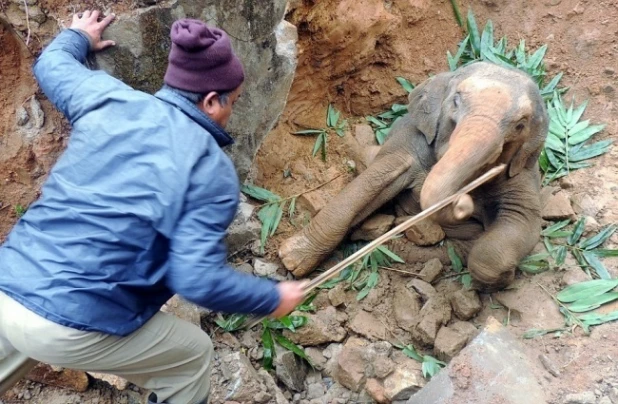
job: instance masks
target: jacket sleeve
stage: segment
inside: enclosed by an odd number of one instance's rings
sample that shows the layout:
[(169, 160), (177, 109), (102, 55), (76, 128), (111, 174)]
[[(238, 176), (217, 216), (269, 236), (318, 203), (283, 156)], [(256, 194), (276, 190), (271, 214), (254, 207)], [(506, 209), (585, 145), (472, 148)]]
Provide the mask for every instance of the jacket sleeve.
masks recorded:
[(85, 65), (90, 46), (89, 38), (85, 33), (74, 29), (66, 29), (57, 36), (40, 55), (33, 68), (35, 77), (41, 88), (47, 97), (65, 116), (72, 124), (90, 110), (95, 109), (106, 101), (103, 95), (111, 90), (126, 87), (123, 83), (102, 71), (88, 69)]
[(170, 242), (169, 268), (166, 282), (172, 291), (201, 306), (220, 312), (265, 315), (272, 313), (280, 304), (280, 297), (273, 281), (249, 275), (233, 269), (227, 265), (227, 250), (224, 240), (228, 226), (235, 213), (238, 195), (229, 194), (238, 190), (238, 186), (230, 186), (231, 181), (227, 183), (216, 178), (218, 174), (205, 157), (193, 173), (190, 187), (185, 198), (184, 212), (174, 230)]

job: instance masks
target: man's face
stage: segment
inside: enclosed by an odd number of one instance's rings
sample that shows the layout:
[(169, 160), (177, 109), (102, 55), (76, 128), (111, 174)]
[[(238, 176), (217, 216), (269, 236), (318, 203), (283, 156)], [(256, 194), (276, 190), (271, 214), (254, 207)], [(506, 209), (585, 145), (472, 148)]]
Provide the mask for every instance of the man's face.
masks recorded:
[(233, 107), (236, 102), (240, 97), (242, 86), (240, 86), (231, 92), (230, 92), (226, 102), (224, 103), (220, 98), (218, 93), (214, 92), (209, 93), (200, 104), (199, 108), (221, 127), (225, 128), (232, 113)]

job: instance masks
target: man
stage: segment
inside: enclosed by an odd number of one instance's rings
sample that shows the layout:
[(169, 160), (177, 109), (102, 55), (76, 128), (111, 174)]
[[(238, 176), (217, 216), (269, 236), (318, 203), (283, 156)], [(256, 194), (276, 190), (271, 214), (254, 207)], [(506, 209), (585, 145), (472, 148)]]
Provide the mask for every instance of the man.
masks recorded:
[(91, 71), (83, 66), (89, 50), (98, 51), (114, 44), (101, 39), (102, 32), (111, 23), (113, 15), (98, 22), (99, 12), (84, 11), (83, 16), (74, 16), (71, 28), (60, 33), (36, 61), (34, 73), (43, 91), (74, 127), (68, 147), (43, 184), (42, 196), (19, 221), (0, 250), (0, 357), (3, 345), (40, 362), (76, 369), (115, 374), (151, 391), (150, 402), (187, 403), (207, 402), (213, 348), (209, 337), (197, 327), (158, 310), (175, 293), (212, 310), (279, 317), (292, 311), (302, 300), (302, 283), (295, 282), (274, 283), (234, 271), (226, 265), (225, 233), (236, 212), (240, 188), (232, 162), (220, 148), (233, 142), (224, 129), (240, 93), (244, 75), (241, 63), (233, 53), (228, 35), (199, 21), (187, 19), (174, 22), (171, 32), (172, 44), (164, 87), (153, 96), (135, 90), (101, 71)]

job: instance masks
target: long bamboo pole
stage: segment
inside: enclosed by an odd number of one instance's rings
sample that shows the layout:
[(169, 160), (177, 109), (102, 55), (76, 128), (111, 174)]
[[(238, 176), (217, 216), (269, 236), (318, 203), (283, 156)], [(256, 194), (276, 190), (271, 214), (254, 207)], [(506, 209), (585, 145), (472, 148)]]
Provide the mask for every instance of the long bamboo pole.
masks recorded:
[[(376, 239), (342, 261), (320, 275), (313, 279), (305, 286), (303, 291), (305, 296), (309, 295), (312, 291), (337, 275), (345, 268), (367, 255), (397, 235), (403, 232), (415, 224), (429, 217), (455, 201), (459, 196), (470, 192), (503, 172), (506, 166), (503, 164), (493, 168), (478, 178), (462, 188), (456, 193), (438, 202), (392, 229), (388, 232)], [(248, 327), (249, 329), (261, 323), (265, 317), (261, 317), (249, 323)]]

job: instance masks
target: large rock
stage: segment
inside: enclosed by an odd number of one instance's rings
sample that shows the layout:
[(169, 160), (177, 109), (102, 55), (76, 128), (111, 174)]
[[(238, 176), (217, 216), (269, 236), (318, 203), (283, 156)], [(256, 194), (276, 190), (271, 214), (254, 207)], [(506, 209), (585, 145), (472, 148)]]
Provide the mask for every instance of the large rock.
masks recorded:
[(287, 0), (260, 0), (256, 1), (232, 0), (223, 2), (215, 0), (178, 0), (162, 4), (128, 15), (119, 15), (114, 23), (106, 30), (105, 37), (116, 41), (117, 46), (98, 55), (97, 62), (100, 67), (134, 87), (151, 93), (157, 91), (161, 86), (167, 63), (167, 58), (170, 45), (169, 28), (175, 19), (186, 17), (197, 18), (222, 28), (230, 34), (235, 52), (243, 62), (246, 77), (242, 96), (236, 105), (227, 129), (235, 140), (235, 144), (227, 149), (237, 168), (241, 181), (246, 178), (256, 152), (263, 139), (276, 123), (285, 105), (296, 67), (296, 47), (297, 35), (295, 26), (283, 20)]
[(385, 397), (390, 400), (405, 400), (424, 386), (426, 382), (422, 374), (422, 365), (415, 360), (405, 357), (403, 354), (399, 353), (395, 356), (397, 365), (393, 373), (383, 381)]
[(536, 378), (532, 362), (527, 358), (521, 345), (497, 320), (490, 318), (484, 330), (444, 369), (434, 376), (424, 388), (408, 400), (406, 404), (433, 404), (462, 403), (543, 404), (547, 402), (542, 388)]
[(304, 381), (307, 375), (309, 369), (305, 361), (301, 359), (292, 352), (284, 349), (276, 345), (276, 356), (275, 360), (276, 374), (277, 378), (290, 389), (298, 392), (304, 390)]
[(420, 277), (424, 282), (431, 283), (439, 276), (443, 269), (443, 265), (439, 259), (433, 258), (425, 263), (420, 273)]
[(337, 364), (334, 370), (333, 375), (334, 379), (339, 383), (349, 389), (356, 392), (360, 390), (364, 385), (366, 380), (366, 370), (367, 364), (364, 353), (368, 345), (367, 341), (354, 337), (350, 337), (337, 357)]
[(79, 392), (83, 392), (87, 390), (89, 384), (89, 380), (86, 372), (68, 369), (54, 369), (48, 365), (40, 363), (27, 374), (25, 378), (39, 383), (72, 390)]
[(542, 219), (549, 220), (555, 221), (567, 219), (575, 219), (575, 213), (572, 208), (568, 194), (564, 191), (559, 191), (559, 192), (551, 196), (544, 207), (542, 209)]
[(463, 349), (469, 339), (467, 335), (449, 327), (441, 327), (437, 334), (434, 346), (434, 352), (437, 358), (442, 360), (449, 361)]
[(417, 341), (428, 346), (433, 346), (438, 332), (441, 326), (447, 323), (451, 317), (451, 307), (444, 297), (438, 294), (427, 301), (421, 310), (420, 315), (420, 321), (413, 330), (412, 334)]
[(292, 341), (303, 346), (312, 346), (319, 345), (330, 342), (341, 342), (347, 335), (346, 330), (341, 326), (337, 320), (337, 311), (332, 307), (328, 307), (313, 314), (301, 313), (309, 319), (306, 325), (297, 329), (293, 332), (288, 330), (284, 330), (283, 334)]
[(473, 290), (461, 289), (451, 295), (450, 300), (455, 315), (462, 320), (468, 320), (478, 314), (482, 309), (482, 305), (478, 294)]
[[(267, 389), (262, 382), (261, 378), (251, 364), (248, 358), (243, 354), (239, 352), (235, 352), (223, 357), (221, 369), (226, 380), (229, 381), (225, 385), (225, 399), (228, 400), (242, 402), (258, 402), (255, 397), (263, 396)], [(269, 396), (266, 401), (270, 400)]]
[[(445, 233), (439, 225), (430, 219), (425, 219), (415, 224), (405, 231), (405, 235), (407, 239), (420, 246), (428, 246), (437, 244), (445, 238)], [(398, 218), (398, 222), (402, 222), (410, 217)]]
[(233, 254), (251, 245), (254, 241), (259, 240), (261, 229), (261, 225), (258, 220), (254, 217), (255, 206), (252, 205), (246, 202), (246, 197), (241, 194), (241, 202), (238, 207), (236, 215), (233, 221), (229, 227), (226, 236), (226, 242), (229, 254)]
[(369, 313), (361, 309), (352, 320), (349, 326), (352, 331), (365, 337), (373, 341), (378, 340), (383, 340), (387, 338), (387, 329), (382, 321), (381, 321), (370, 313)]
[(398, 284), (396, 287), (393, 302), (393, 306), (394, 316), (398, 326), (405, 330), (410, 331), (415, 327), (419, 320), (419, 313), (421, 309), (421, 297), (414, 291), (412, 291), (402, 284)]

